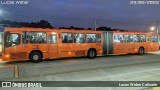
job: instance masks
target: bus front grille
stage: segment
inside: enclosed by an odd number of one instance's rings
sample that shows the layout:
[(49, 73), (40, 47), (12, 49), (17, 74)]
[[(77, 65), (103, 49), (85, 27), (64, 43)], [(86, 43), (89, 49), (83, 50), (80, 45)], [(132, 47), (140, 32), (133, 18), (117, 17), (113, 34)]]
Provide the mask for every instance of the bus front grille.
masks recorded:
[(27, 59), (27, 53), (25, 52), (19, 52), (15, 53), (11, 53), (11, 60), (17, 60), (22, 59), (20, 60)]

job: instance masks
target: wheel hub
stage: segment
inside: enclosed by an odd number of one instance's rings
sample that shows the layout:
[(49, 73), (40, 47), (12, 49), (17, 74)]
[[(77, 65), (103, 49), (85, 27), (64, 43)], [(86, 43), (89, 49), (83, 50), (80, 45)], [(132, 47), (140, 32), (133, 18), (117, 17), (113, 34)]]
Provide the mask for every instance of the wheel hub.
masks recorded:
[(33, 58), (34, 60), (38, 60), (39, 56), (38, 55), (34, 55)]
[(91, 51), (90, 54), (91, 57), (94, 57), (94, 51)]

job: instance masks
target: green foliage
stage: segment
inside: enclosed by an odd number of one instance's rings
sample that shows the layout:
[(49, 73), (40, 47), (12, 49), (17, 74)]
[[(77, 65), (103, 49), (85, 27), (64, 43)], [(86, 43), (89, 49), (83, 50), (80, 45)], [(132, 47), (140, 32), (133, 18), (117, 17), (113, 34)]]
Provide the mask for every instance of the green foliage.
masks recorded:
[(41, 20), (38, 22), (30, 22), (32, 23), (24, 22), (19, 22), (8, 20), (2, 20), (1, 22), (0, 20), (0, 24), (4, 26), (4, 27), (7, 26), (13, 26), (17, 27), (15, 26), (24, 27), (28, 27), (41, 28), (53, 28), (53, 27), (49, 22), (45, 20)]

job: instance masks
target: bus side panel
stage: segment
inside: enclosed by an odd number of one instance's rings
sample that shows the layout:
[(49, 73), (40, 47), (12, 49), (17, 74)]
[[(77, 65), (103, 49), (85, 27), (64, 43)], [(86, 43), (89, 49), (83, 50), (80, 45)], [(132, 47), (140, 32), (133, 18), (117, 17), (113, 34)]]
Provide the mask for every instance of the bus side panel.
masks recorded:
[(30, 53), (36, 51), (40, 51), (42, 53), (43, 57), (43, 59), (48, 58), (48, 44), (46, 43), (42, 44), (28, 44), (27, 52), (28, 51)]
[(114, 43), (113, 46), (114, 47), (113, 54), (122, 54), (127, 52), (126, 48), (125, 47), (126, 44), (124, 43), (119, 43), (121, 42), (117, 43)]
[(72, 44), (70, 43), (62, 43), (64, 44), (60, 43), (58, 46), (58, 57), (71, 57), (75, 56), (75, 50), (73, 42)]
[[(28, 60), (28, 53), (27, 52), (23, 52), (19, 50), (17, 50), (18, 47), (20, 46), (17, 46), (13, 47), (5, 49), (6, 54), (10, 55), (8, 56), (10, 57), (6, 59), (4, 56), (3, 59), (5, 61), (11, 61), (24, 60)], [(14, 47), (15, 49), (13, 49)]]
[(104, 33), (103, 31), (103, 38), (102, 36), (103, 40), (103, 54), (112, 54), (113, 52), (113, 32), (109, 31), (105, 31)]
[[(5, 52), (3, 56), (10, 55), (6, 58), (7, 57), (3, 57), (3, 60), (6, 61), (13, 61), (24, 60), (28, 60), (28, 52), (24, 50), (24, 45), (23, 47), (22, 43), (20, 43), (20, 44), (8, 47), (4, 49), (4, 53)], [(23, 34), (20, 32), (14, 32), (12, 33), (21, 34), (19, 35)], [(20, 42), (22, 42), (21, 38), (20, 40)], [(21, 37), (22, 36), (19, 37), (20, 39)]]
[(74, 43), (75, 52), (75, 56), (86, 56), (86, 51), (88, 50), (86, 44), (87, 43)]
[(130, 49), (128, 52), (129, 53), (138, 53), (138, 50), (140, 46), (145, 46), (136, 42), (132, 42), (130, 45), (131, 48)]
[(147, 52), (147, 42), (141, 42), (137, 43), (135, 42), (130, 45), (133, 47), (130, 52), (131, 53), (138, 53), (140, 47), (142, 47), (146, 50), (144, 51)]
[[(127, 42), (125, 43), (114, 43), (114, 54), (121, 54), (134, 53), (138, 53), (138, 51), (140, 47), (144, 47), (145, 51), (147, 48), (147, 43), (143, 42), (135, 43), (137, 42)], [(146, 50), (145, 52), (147, 52)]]
[(88, 43), (85, 45), (86, 49), (85, 52), (86, 50), (85, 55), (86, 57), (88, 55), (88, 51), (91, 47), (92, 48), (96, 49), (97, 55), (102, 55), (102, 43)]
[(151, 48), (150, 52), (154, 52), (159, 50), (159, 46), (157, 42), (150, 42), (150, 46)]
[[(157, 37), (157, 40), (156, 39), (152, 39), (153, 37), (152, 36), (157, 35), (159, 37), (158, 34), (148, 34), (148, 36), (147, 36), (147, 49), (146, 49), (146, 52), (154, 52), (159, 50), (159, 44), (158, 41), (159, 41)], [(155, 40), (156, 40), (156, 41)]]

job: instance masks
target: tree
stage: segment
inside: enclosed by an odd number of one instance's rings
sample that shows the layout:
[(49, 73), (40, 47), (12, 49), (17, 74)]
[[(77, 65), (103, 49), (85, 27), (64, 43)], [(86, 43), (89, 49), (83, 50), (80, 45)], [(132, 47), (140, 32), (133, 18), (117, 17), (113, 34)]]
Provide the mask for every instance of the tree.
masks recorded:
[(92, 28), (87, 28), (87, 30), (92, 30)]
[(38, 22), (30, 22), (32, 23), (24, 22), (19, 22), (7, 20), (2, 20), (1, 22), (0, 20), (0, 24), (3, 24), (5, 26), (12, 26), (17, 27), (15, 26), (28, 27), (41, 28), (53, 28), (53, 27), (49, 22), (45, 20), (41, 20)]
[(58, 29), (69, 29), (80, 30), (84, 30), (84, 28), (74, 27), (75, 26), (71, 26), (69, 27), (61, 27)]
[(104, 27), (106, 26), (102, 27), (98, 27), (97, 30), (100, 31), (111, 31), (113, 30), (109, 27)]

